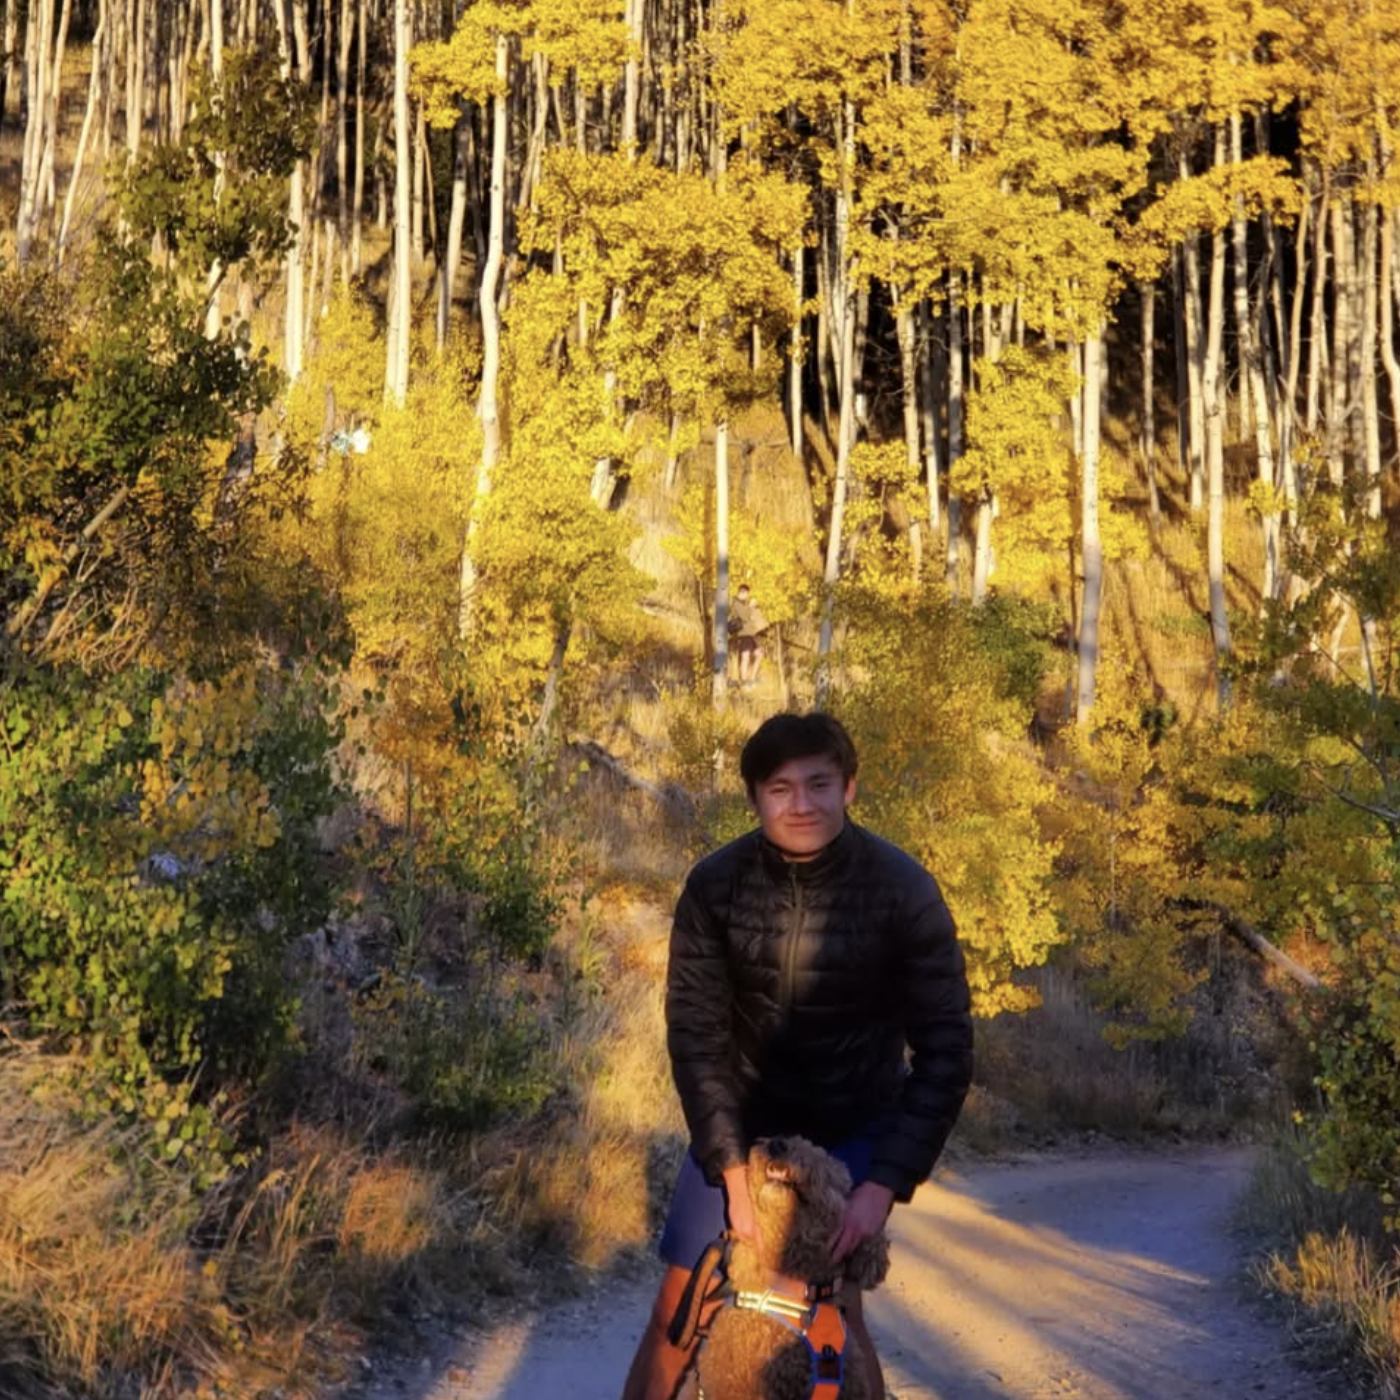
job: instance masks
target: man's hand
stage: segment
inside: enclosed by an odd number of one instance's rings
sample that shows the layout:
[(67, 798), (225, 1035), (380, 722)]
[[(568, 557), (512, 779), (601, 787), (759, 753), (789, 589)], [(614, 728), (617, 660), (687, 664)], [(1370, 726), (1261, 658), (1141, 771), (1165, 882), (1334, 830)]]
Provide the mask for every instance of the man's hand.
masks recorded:
[(737, 1237), (756, 1243), (761, 1242), (761, 1234), (749, 1189), (747, 1165), (737, 1164), (724, 1170), (723, 1177), (726, 1200), (726, 1213), (729, 1227)]
[(864, 1242), (878, 1233), (886, 1223), (894, 1201), (894, 1195), (889, 1187), (867, 1180), (857, 1187), (848, 1199), (842, 1224), (832, 1246), (832, 1259), (839, 1264)]

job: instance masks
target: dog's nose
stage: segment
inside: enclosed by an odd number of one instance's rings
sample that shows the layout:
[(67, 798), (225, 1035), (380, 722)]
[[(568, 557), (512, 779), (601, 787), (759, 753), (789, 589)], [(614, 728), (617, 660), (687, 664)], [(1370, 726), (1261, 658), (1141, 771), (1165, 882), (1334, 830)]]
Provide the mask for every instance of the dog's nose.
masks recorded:
[(779, 1160), (785, 1158), (788, 1154), (788, 1146), (784, 1138), (773, 1138), (768, 1141), (768, 1154), (770, 1159)]

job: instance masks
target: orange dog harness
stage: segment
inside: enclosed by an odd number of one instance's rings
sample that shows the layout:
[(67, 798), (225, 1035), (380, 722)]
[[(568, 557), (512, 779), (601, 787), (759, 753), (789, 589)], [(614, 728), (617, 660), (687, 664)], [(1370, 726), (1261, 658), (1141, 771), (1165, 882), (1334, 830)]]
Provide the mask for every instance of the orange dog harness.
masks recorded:
[[(844, 1363), (848, 1332), (839, 1302), (840, 1280), (808, 1284), (776, 1274), (762, 1291), (736, 1291), (723, 1284), (718, 1292), (725, 1306), (764, 1313), (799, 1335), (807, 1348), (811, 1381), (809, 1400), (838, 1400), (844, 1378)], [(707, 1297), (715, 1297), (710, 1288), (726, 1257), (731, 1236), (727, 1232), (709, 1246), (695, 1266), (667, 1331), (670, 1342), (678, 1348), (688, 1347), (698, 1333), (700, 1316)], [(707, 1400), (702, 1389), (699, 1400)]]
[(808, 1350), (811, 1379), (810, 1400), (838, 1400), (844, 1376), (844, 1359), (847, 1337), (845, 1318), (838, 1304), (828, 1296), (811, 1303), (770, 1288), (760, 1292), (736, 1292), (731, 1304), (741, 1310), (757, 1311), (770, 1316), (801, 1337)]

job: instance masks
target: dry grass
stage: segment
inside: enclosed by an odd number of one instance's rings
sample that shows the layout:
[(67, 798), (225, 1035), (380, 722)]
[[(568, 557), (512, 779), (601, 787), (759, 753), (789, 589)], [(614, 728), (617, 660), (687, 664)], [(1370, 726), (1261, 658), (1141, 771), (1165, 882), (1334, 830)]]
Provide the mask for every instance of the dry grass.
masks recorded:
[(570, 960), (582, 985), (582, 999), (560, 1048), (561, 1066), (579, 1096), (568, 1113), (537, 1126), (542, 1140), (516, 1155), (491, 1184), (495, 1211), (516, 1231), (549, 1249), (551, 1254), (593, 1270), (633, 1256), (652, 1239), (658, 1202), (666, 1197), (683, 1148), (683, 1128), (665, 1056), (662, 984), (670, 917), (654, 905), (637, 901), (631, 892), (615, 886), (561, 937), (561, 952)]
[(1341, 1195), (1313, 1183), (1295, 1137), (1287, 1132), (1261, 1154), (1251, 1185), (1238, 1210), (1241, 1227), (1270, 1244), (1271, 1251), (1256, 1269), (1262, 1287), (1289, 1307), (1295, 1333), (1312, 1351), (1343, 1360), (1357, 1370), (1358, 1389), (1384, 1400), (1400, 1400), (1400, 1247), (1382, 1228), (1380, 1204), (1372, 1194), (1357, 1189)]
[(1136, 1042), (1117, 1050), (1104, 1037), (1105, 1018), (1094, 1009), (1085, 987), (1073, 971), (1055, 965), (1033, 974), (1043, 1004), (1022, 1016), (1003, 1016), (978, 1024), (977, 1081), (957, 1130), (957, 1142), (979, 1154), (1053, 1140), (1065, 1134), (1105, 1134), (1127, 1140), (1167, 1135), (1210, 1139), (1249, 1133), (1275, 1108), (1278, 1088), (1253, 1051), (1255, 1027), (1242, 1034), (1245, 1022), (1269, 1015), (1258, 984), (1259, 971), (1244, 955), (1225, 949), (1196, 995), (1197, 1012), (1185, 1035), (1157, 1043)]
[(1393, 1249), (1382, 1254), (1344, 1228), (1334, 1236), (1311, 1232), (1299, 1245), (1291, 1261), (1275, 1256), (1262, 1272), (1266, 1286), (1295, 1305), (1295, 1328), (1310, 1345), (1359, 1362), (1377, 1400), (1396, 1400), (1400, 1395), (1400, 1258)]
[(216, 1296), (211, 1295), (183, 1229), (197, 1209), (192, 1193), (183, 1179), (143, 1166), (140, 1135), (105, 1122), (83, 1127), (58, 1095), (41, 1096), (41, 1086), (64, 1067), (28, 1048), (11, 1046), (0, 1060), (0, 1349), (0, 1370), (6, 1393), (23, 1393), (31, 1381), (73, 1386), (98, 1397), (113, 1392), (126, 1376), (179, 1362), (201, 1371), (213, 1365), (227, 1321)]
[(375, 1315), (388, 1295), (426, 1286), (457, 1238), (465, 1203), (449, 1188), (446, 1170), (368, 1153), (360, 1136), (296, 1128), (270, 1145), (259, 1164), (201, 1200), (187, 1175), (162, 1169), (144, 1132), (105, 1120), (85, 1126), (53, 1086), (56, 1062), (28, 1047), (12, 1046), (0, 1059), (0, 1378), (5, 1396), (75, 1391), (99, 1400), (140, 1392), (148, 1400), (186, 1394), (253, 1397), (308, 1386), (339, 1368), (338, 1345), (354, 1342), (346, 1320)]
[(1130, 1138), (1161, 1130), (1168, 1083), (1143, 1046), (1116, 1051), (1102, 1037), (1103, 1020), (1071, 977), (1047, 971), (1037, 978), (1043, 1005), (1021, 1017), (1004, 1016), (978, 1023), (977, 1083), (956, 1133), (959, 1144), (982, 1154), (1015, 1145), (1050, 1140), (1063, 1133), (1101, 1132)]

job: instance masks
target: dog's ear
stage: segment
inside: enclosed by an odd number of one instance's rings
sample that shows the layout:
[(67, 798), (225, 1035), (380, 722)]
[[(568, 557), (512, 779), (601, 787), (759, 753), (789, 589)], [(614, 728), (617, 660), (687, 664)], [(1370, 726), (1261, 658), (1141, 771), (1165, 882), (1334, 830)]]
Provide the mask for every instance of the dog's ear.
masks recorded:
[(845, 1277), (853, 1284), (863, 1290), (874, 1288), (885, 1280), (889, 1267), (889, 1244), (887, 1234), (882, 1230), (858, 1246), (847, 1258), (844, 1265)]

